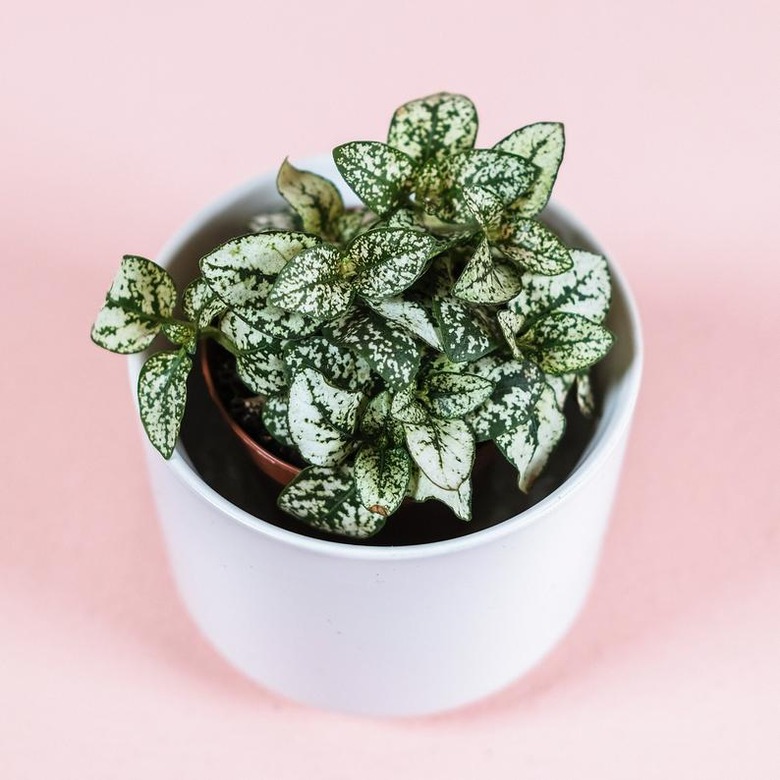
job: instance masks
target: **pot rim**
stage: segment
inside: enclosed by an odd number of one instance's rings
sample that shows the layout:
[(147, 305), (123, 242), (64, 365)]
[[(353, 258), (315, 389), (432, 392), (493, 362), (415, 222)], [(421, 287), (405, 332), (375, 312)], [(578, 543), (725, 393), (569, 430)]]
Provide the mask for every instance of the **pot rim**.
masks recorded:
[[(493, 542), (543, 520), (561, 503), (578, 491), (596, 473), (618, 444), (630, 424), (637, 399), (642, 372), (644, 351), (639, 314), (634, 298), (621, 271), (610, 259), (609, 264), (614, 290), (618, 292), (625, 306), (628, 331), (633, 347), (632, 359), (620, 381), (621, 387), (615, 408), (599, 420), (590, 443), (572, 472), (560, 486), (532, 507), (495, 525), (457, 538), (402, 546), (378, 546), (312, 538), (279, 527), (257, 517), (234, 505), (207, 484), (194, 468), (179, 439), (168, 465), (177, 477), (203, 499), (229, 518), (277, 543), (293, 546), (304, 552), (338, 558), (369, 561), (410, 560), (457, 553)], [(186, 245), (193, 234), (236, 203), (275, 182), (275, 173), (255, 177), (224, 194), (199, 211), (172, 236), (159, 253), (159, 262), (163, 265)], [(329, 157), (317, 157), (301, 161), (303, 168), (322, 171), (339, 185), (342, 181)], [(562, 207), (552, 203), (547, 207), (552, 214), (563, 219), (600, 252), (598, 244)], [(128, 368), (133, 388), (144, 360), (144, 353), (128, 355)]]

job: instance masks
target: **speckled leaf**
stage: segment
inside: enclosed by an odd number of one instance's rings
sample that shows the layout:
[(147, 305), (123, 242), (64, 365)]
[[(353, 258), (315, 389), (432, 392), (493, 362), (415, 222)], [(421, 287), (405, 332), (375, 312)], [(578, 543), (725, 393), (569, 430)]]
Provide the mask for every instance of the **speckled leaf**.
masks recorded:
[(186, 287), (183, 296), (183, 309), (186, 317), (201, 328), (208, 326), (216, 318), (222, 315), (226, 310), (227, 306), (203, 277), (198, 277)]
[(295, 444), (290, 433), (288, 419), (288, 412), (289, 400), (286, 392), (268, 396), (262, 408), (262, 418), (263, 424), (270, 435), (278, 442), (283, 445), (294, 448)]
[(364, 358), (392, 389), (408, 384), (415, 377), (420, 365), (420, 349), (413, 336), (402, 328), (384, 320), (375, 313), (368, 311), (354, 311), (348, 316), (328, 324), (325, 335)]
[(280, 392), (286, 387), (287, 383), (284, 364), (276, 350), (261, 347), (249, 351), (243, 352), (236, 356), (236, 371), (240, 379), (252, 392), (262, 395), (269, 395)]
[(266, 349), (277, 354), (281, 354), (281, 344), (279, 340), (273, 337), (262, 329), (257, 327), (253, 321), (246, 319), (244, 309), (233, 309), (226, 312), (219, 321), (219, 328), (236, 346), (240, 352), (248, 352), (260, 348)]
[(165, 320), (172, 316), (177, 296), (174, 282), (166, 271), (152, 261), (141, 257), (128, 255), (123, 259), (119, 270), (107, 294), (105, 304), (99, 312), (91, 331), (91, 338), (98, 345), (113, 352), (124, 354), (140, 352), (150, 345)]
[(522, 358), (522, 352), (517, 340), (517, 334), (521, 331), (523, 321), (521, 317), (508, 309), (503, 309), (497, 312), (497, 321), (499, 325), (506, 342), (515, 358)]
[(472, 213), (463, 195), (463, 190), (474, 188), (490, 191), (505, 206), (513, 202), (532, 185), (536, 175), (536, 167), (519, 157), (501, 151), (478, 149), (451, 157), (438, 163), (431, 161), (424, 166), (416, 179), (416, 196), (428, 211), (447, 221), (467, 221), (472, 218)]
[(330, 384), (351, 391), (368, 391), (375, 382), (370, 365), (361, 357), (350, 351), (336, 345), (321, 335), (315, 335), (302, 340), (288, 343), (284, 352), (284, 361), (289, 377), (305, 366), (311, 368), (322, 374)]
[(562, 124), (551, 122), (540, 122), (519, 129), (495, 145), (493, 148), (515, 154), (533, 163), (538, 168), (539, 173), (530, 191), (513, 204), (513, 209), (524, 216), (534, 216), (544, 208), (548, 201), (563, 157), (565, 144), (564, 128)]
[(589, 375), (587, 373), (577, 375), (576, 382), (578, 407), (582, 415), (587, 418), (591, 418), (595, 411), (595, 401), (590, 380)]
[(186, 349), (158, 352), (146, 360), (139, 375), (137, 389), (140, 415), (144, 428), (151, 443), (167, 460), (171, 457), (178, 437), (187, 397), (187, 378), (192, 367), (192, 361)]
[(408, 189), (414, 172), (414, 163), (406, 154), (381, 142), (359, 141), (345, 144), (333, 150), (333, 159), (343, 178), (355, 193), (366, 206), (380, 216), (384, 215), (400, 204), (400, 200)]
[(443, 250), (444, 245), (432, 235), (415, 230), (400, 228), (381, 228), (366, 232), (357, 237), (348, 249), (349, 258), (354, 262), (356, 273), (354, 283), (358, 293), (369, 300), (378, 300), (399, 295), (421, 275), (431, 258)]
[(257, 215), (252, 218), (247, 225), (249, 232), (280, 231), (294, 231), (300, 228), (300, 220), (294, 212), (286, 208), (285, 210), (273, 212), (265, 212)]
[(573, 266), (569, 271), (553, 277), (527, 273), (522, 276), (522, 290), (508, 305), (509, 309), (517, 315), (520, 323), (518, 331), (528, 326), (534, 321), (554, 311), (566, 312), (580, 315), (595, 322), (602, 322), (608, 311), (611, 297), (611, 282), (606, 260), (602, 256), (580, 250), (571, 250)]
[(384, 525), (385, 518), (364, 508), (357, 497), (357, 489), (353, 478), (347, 469), (312, 466), (305, 469), (290, 483), (285, 487), (277, 500), (280, 509), (321, 530), (355, 538), (364, 538), (372, 536)]
[(468, 209), (477, 221), (483, 228), (490, 229), (497, 227), (500, 221), (505, 205), (501, 198), (489, 189), (475, 186), (466, 186), (461, 188), (461, 194)]
[(354, 294), (352, 286), (343, 276), (344, 255), (334, 247), (327, 244), (302, 251), (282, 269), (277, 278), (268, 298), (269, 303), (289, 311), (294, 311), (321, 321), (335, 318), (348, 310)]
[(491, 440), (502, 434), (519, 427), (527, 421), (545, 385), (543, 372), (530, 360), (505, 360), (496, 356), (487, 356), (469, 366), (469, 371), (489, 380), (493, 389), (488, 400), (467, 418), (473, 428), (478, 441)]
[(490, 398), (493, 392), (493, 385), (491, 381), (477, 375), (463, 372), (442, 372), (430, 372), (425, 378), (423, 389), (432, 413), (438, 417), (450, 419), (461, 418), (481, 405)]
[(201, 259), (200, 266), (202, 274), (212, 289), (230, 306), (241, 306), (252, 304), (264, 305), (267, 299), (275, 278), (291, 259), (307, 248), (315, 246), (318, 242), (317, 238), (301, 233), (289, 233), (277, 231), (247, 235), (228, 241)]
[(524, 425), (515, 430), (506, 433), (496, 438), (496, 444), (505, 456), (518, 470), (518, 485), (522, 491), (528, 492), (539, 475), (544, 469), (554, 449), (564, 434), (566, 421), (564, 416), (557, 406), (554, 391), (547, 384), (536, 403), (529, 419)]
[(185, 347), (190, 354), (194, 354), (197, 344), (197, 331), (195, 326), (189, 323), (172, 322), (164, 324), (162, 330), (168, 340), (177, 345)]
[(582, 371), (600, 360), (608, 353), (614, 342), (614, 337), (609, 330), (577, 314), (555, 312), (536, 322), (520, 337), (520, 347), (531, 352), (543, 370), (551, 374), (559, 374)]
[(465, 521), (470, 521), (472, 516), (471, 508), (472, 488), (471, 478), (464, 480), (456, 490), (446, 490), (433, 483), (419, 468), (416, 475), (413, 479), (410, 495), (413, 500), (420, 502), (430, 499), (438, 500), (450, 508), (456, 516)]
[(563, 411), (570, 391), (576, 380), (576, 374), (570, 373), (558, 375), (545, 374), (545, 381), (553, 390), (558, 408)]
[(277, 190), (299, 216), (304, 231), (333, 241), (338, 238), (338, 220), (344, 211), (344, 204), (339, 192), (332, 182), (312, 172), (299, 170), (285, 159), (280, 168), (277, 178)]
[(488, 318), (479, 310), (453, 298), (448, 297), (433, 300), (434, 316), (438, 326), (444, 352), (454, 362), (473, 361), (495, 349), (497, 345), (494, 335), (491, 331)]
[(363, 411), (359, 426), (361, 435), (375, 444), (385, 447), (397, 447), (404, 446), (405, 440), (403, 425), (394, 417), (392, 404), (393, 396), (385, 390), (373, 397), (368, 403)]
[(336, 228), (339, 244), (345, 246), (351, 241), (360, 233), (376, 221), (376, 215), (364, 208), (348, 210), (338, 218)]
[(412, 461), (404, 447), (388, 447), (371, 443), (365, 443), (356, 455), (354, 466), (354, 478), (357, 488), (358, 496), (363, 506), (371, 512), (386, 517), (394, 513), (400, 505), (406, 493), (412, 470)]
[(519, 263), (527, 270), (538, 274), (557, 275), (570, 270), (573, 266), (570, 250), (549, 230), (540, 223), (531, 219), (515, 219), (507, 228), (506, 236), (496, 245), (506, 256)]
[(494, 304), (505, 302), (516, 296), (521, 288), (520, 275), (512, 266), (493, 257), (488, 240), (483, 238), (452, 289), (453, 295), (465, 301), (473, 303)]
[(400, 389), (393, 395), (391, 405), (391, 413), (393, 418), (404, 424), (412, 424), (419, 425), (427, 422), (429, 415), (420, 400), (413, 385), (410, 385)]
[(432, 482), (441, 488), (448, 490), (457, 490), (469, 476), (473, 465), (475, 450), (475, 441), (474, 434), (469, 425), (463, 420), (445, 420), (430, 416), (423, 424), (404, 424), (408, 449), (412, 457), (419, 467)]
[(427, 297), (413, 291), (406, 291), (402, 296), (387, 298), (381, 301), (371, 303), (372, 308), (384, 318), (398, 324), (437, 350), (442, 350), (441, 339), (438, 332), (434, 316)]
[(388, 134), (388, 144), (405, 153), (414, 160), (420, 162), (432, 158), (441, 158), (471, 149), (476, 138), (478, 123), (476, 110), (472, 102), (463, 95), (440, 93), (406, 103), (395, 111)]
[(322, 374), (310, 368), (303, 368), (295, 374), (290, 384), (288, 417), (290, 434), (304, 459), (313, 464), (323, 466), (333, 466), (341, 462), (355, 447), (354, 433), (359, 405), (364, 397), (363, 393), (347, 391), (330, 385)]

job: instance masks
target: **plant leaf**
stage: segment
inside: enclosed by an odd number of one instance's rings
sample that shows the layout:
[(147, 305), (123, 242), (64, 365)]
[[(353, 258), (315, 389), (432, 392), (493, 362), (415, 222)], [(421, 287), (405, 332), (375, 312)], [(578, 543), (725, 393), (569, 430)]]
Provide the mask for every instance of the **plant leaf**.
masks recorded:
[(599, 255), (580, 250), (571, 250), (573, 267), (568, 271), (553, 277), (527, 273), (522, 275), (521, 281), (523, 286), (521, 291), (507, 306), (518, 318), (518, 332), (537, 320), (555, 311), (578, 314), (595, 322), (602, 322), (608, 312), (611, 298), (611, 282), (606, 259)]
[(291, 376), (303, 367), (309, 367), (321, 373), (330, 384), (343, 389), (353, 391), (368, 391), (374, 383), (371, 367), (363, 358), (349, 350), (343, 349), (322, 336), (315, 335), (300, 341), (291, 342), (285, 347), (284, 360), (287, 372)]
[(325, 328), (325, 335), (337, 343), (348, 348), (364, 359), (379, 374), (389, 387), (398, 388), (410, 383), (416, 375), (420, 364), (420, 349), (414, 338), (404, 329), (384, 320), (374, 312), (363, 310), (356, 310), (346, 317), (327, 324)]
[(489, 319), (480, 309), (472, 307), (451, 297), (446, 297), (433, 300), (433, 312), (439, 331), (444, 351), (448, 358), (454, 362), (469, 362), (479, 358), (496, 348), (497, 342), (489, 325)]
[(355, 447), (354, 434), (359, 406), (364, 397), (363, 393), (343, 390), (328, 383), (323, 375), (311, 368), (303, 368), (294, 375), (290, 384), (288, 418), (290, 434), (304, 459), (315, 465), (334, 466), (341, 462)]
[(535, 363), (527, 359), (508, 361), (496, 356), (487, 356), (469, 366), (469, 371), (483, 377), (490, 382), (492, 389), (490, 397), (478, 408), (466, 418), (473, 428), (478, 441), (492, 440), (508, 431), (516, 429), (526, 423), (545, 385), (544, 376)]
[(370, 300), (378, 300), (399, 295), (421, 275), (430, 259), (444, 249), (444, 245), (432, 235), (415, 230), (400, 228), (379, 228), (364, 233), (357, 237), (347, 250), (349, 257), (355, 264), (356, 274), (354, 282), (358, 293)]
[(425, 296), (413, 290), (407, 290), (400, 296), (394, 297), (371, 303), (371, 307), (382, 317), (401, 326), (437, 350), (442, 350), (442, 345), (432, 310), (426, 304), (430, 301)]
[(366, 442), (356, 454), (354, 466), (354, 475), (358, 496), (363, 506), (371, 512), (386, 517), (394, 513), (399, 507), (406, 493), (412, 470), (412, 461), (404, 447), (388, 447)]
[(280, 509), (321, 530), (355, 538), (365, 538), (374, 535), (384, 524), (385, 518), (364, 508), (357, 497), (357, 489), (352, 476), (346, 469), (311, 466), (301, 471), (282, 491), (277, 502)]
[(288, 263), (280, 272), (268, 297), (269, 303), (289, 311), (295, 311), (321, 321), (338, 317), (349, 309), (354, 293), (353, 286), (343, 277), (343, 268), (344, 256), (341, 251), (330, 245), (320, 245), (303, 251)]
[(553, 122), (540, 122), (519, 129), (495, 145), (494, 149), (505, 151), (519, 156), (531, 162), (539, 169), (539, 173), (530, 191), (513, 204), (512, 208), (522, 215), (532, 217), (542, 210), (548, 201), (563, 157), (565, 145), (564, 128), (562, 124)]
[(170, 322), (163, 325), (162, 330), (168, 340), (177, 345), (185, 347), (190, 354), (195, 354), (197, 343), (197, 330), (194, 324), (178, 322)]
[(247, 226), (249, 231), (255, 233), (269, 231), (295, 231), (299, 229), (299, 224), (300, 220), (294, 212), (288, 209), (284, 209), (276, 212), (265, 212), (257, 215), (251, 218)]
[(593, 393), (590, 379), (588, 373), (578, 374), (576, 378), (577, 396), (578, 407), (582, 415), (587, 418), (591, 418), (595, 411), (595, 399)]
[(275, 231), (242, 236), (228, 241), (201, 259), (200, 264), (201, 273), (211, 287), (227, 305), (234, 307), (252, 304), (265, 305), (275, 278), (290, 261), (303, 250), (318, 245), (319, 239), (302, 233), (291, 233)]
[(429, 415), (418, 397), (414, 385), (410, 385), (400, 389), (393, 395), (391, 405), (391, 413), (394, 419), (405, 424), (414, 424), (418, 425), (427, 423)]
[(580, 372), (602, 359), (610, 350), (614, 342), (614, 337), (611, 332), (602, 326), (577, 314), (554, 312), (533, 324), (519, 339), (520, 349), (529, 350), (544, 371), (551, 374), (562, 374), (570, 372)]
[(395, 111), (388, 134), (388, 144), (404, 153), (417, 162), (423, 162), (432, 158), (438, 159), (471, 149), (475, 142), (478, 126), (476, 109), (471, 101), (463, 95), (440, 93), (406, 103)]
[(375, 213), (381, 216), (387, 213), (400, 204), (401, 199), (409, 189), (414, 170), (414, 163), (406, 154), (381, 142), (359, 141), (338, 146), (333, 152), (333, 159), (341, 175), (362, 202)]
[(523, 492), (528, 492), (539, 475), (544, 469), (553, 451), (564, 434), (566, 422), (565, 417), (558, 407), (552, 387), (546, 386), (538, 399), (526, 424), (496, 438), (496, 444), (505, 456), (518, 470), (518, 485)]
[(216, 318), (221, 316), (227, 309), (226, 305), (203, 277), (198, 277), (186, 287), (183, 296), (183, 309), (186, 317), (200, 328), (206, 327)]
[(418, 470), (415, 479), (414, 477), (410, 495), (413, 500), (420, 502), (430, 499), (435, 499), (450, 507), (457, 517), (465, 521), (470, 521), (472, 516), (471, 508), (472, 486), (471, 479), (464, 480), (456, 490), (446, 490), (433, 483), (422, 470)]
[(357, 208), (346, 211), (340, 216), (337, 222), (337, 237), (340, 245), (345, 246), (351, 242), (356, 236), (376, 221), (376, 216), (371, 212), (364, 208)]
[(483, 187), (473, 186), (463, 186), (460, 191), (466, 206), (477, 221), (484, 229), (491, 229), (498, 226), (504, 209), (504, 204), (501, 198), (491, 190)]
[(328, 180), (314, 173), (300, 170), (285, 160), (280, 168), (277, 178), (277, 190), (299, 216), (304, 231), (332, 241), (339, 239), (338, 220), (344, 212), (344, 204), (338, 189)]
[(91, 331), (91, 339), (102, 348), (121, 354), (128, 354), (142, 351), (151, 344), (166, 319), (172, 317), (177, 295), (173, 280), (165, 270), (152, 261), (138, 256), (125, 255), (106, 297), (106, 302), (99, 312)]
[(572, 269), (573, 263), (569, 249), (550, 231), (537, 221), (530, 219), (516, 219), (507, 226), (507, 234), (497, 245), (501, 252), (531, 272), (547, 275), (557, 275)]
[(413, 459), (430, 480), (444, 490), (457, 490), (469, 476), (473, 465), (475, 450), (475, 441), (474, 434), (469, 425), (462, 419), (446, 420), (430, 416), (425, 422), (420, 424), (404, 424), (408, 449)]
[(521, 288), (520, 275), (511, 265), (497, 260), (492, 256), (491, 248), (487, 238), (483, 238), (452, 289), (453, 295), (462, 300), (472, 303), (494, 304), (506, 302), (518, 294)]
[(140, 415), (144, 428), (151, 443), (167, 460), (171, 457), (178, 437), (187, 397), (187, 379), (192, 367), (192, 361), (186, 349), (181, 349), (176, 351), (165, 351), (156, 353), (145, 361), (139, 374), (137, 389)]
[(394, 418), (392, 410), (392, 402), (393, 398), (388, 391), (383, 391), (372, 398), (367, 405), (360, 421), (360, 431), (362, 435), (370, 439), (375, 443), (381, 442), (383, 446), (395, 447), (405, 443), (403, 427)]
[(493, 392), (493, 384), (488, 380), (471, 373), (442, 371), (429, 373), (425, 378), (423, 389), (427, 397), (428, 405), (435, 416), (448, 419), (461, 418), (478, 407), (490, 398)]
[(268, 396), (262, 408), (262, 422), (269, 434), (278, 442), (283, 445), (294, 448), (295, 444), (290, 433), (288, 418), (289, 399), (285, 392)]

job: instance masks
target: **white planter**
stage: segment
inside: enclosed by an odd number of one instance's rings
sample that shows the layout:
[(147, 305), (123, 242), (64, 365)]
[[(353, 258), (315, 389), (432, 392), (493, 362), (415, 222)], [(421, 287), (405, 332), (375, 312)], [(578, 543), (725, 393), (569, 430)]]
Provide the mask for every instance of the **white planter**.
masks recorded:
[[(618, 335), (618, 343), (599, 370), (605, 388), (602, 415), (591, 442), (567, 482), (534, 507), (498, 525), (458, 539), (403, 547), (374, 547), (308, 538), (279, 528), (235, 507), (207, 485), (193, 468), (181, 443), (168, 463), (149, 447), (148, 460), (156, 503), (179, 591), (194, 621), (213, 646), (237, 668), (268, 689), (298, 701), (329, 709), (376, 715), (416, 715), (440, 711), (471, 702), (501, 688), (531, 669), (564, 636), (582, 607), (594, 573), (615, 490), (639, 385), (642, 354), (637, 313), (625, 283), (613, 264), (614, 299), (608, 323)], [(271, 175), (229, 193), (190, 222), (166, 247), (158, 259), (183, 284), (195, 275), (197, 258), (221, 241), (240, 232), (250, 216), (279, 203)], [(330, 162), (319, 160), (312, 167), (340, 182)], [(130, 359), (133, 388), (144, 356)], [(565, 229), (583, 235), (570, 221), (556, 212)]]

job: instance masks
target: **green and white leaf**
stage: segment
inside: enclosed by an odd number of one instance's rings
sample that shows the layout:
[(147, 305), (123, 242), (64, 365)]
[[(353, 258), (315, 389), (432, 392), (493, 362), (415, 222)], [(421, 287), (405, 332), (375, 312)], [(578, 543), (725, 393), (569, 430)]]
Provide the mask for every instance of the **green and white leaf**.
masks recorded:
[(539, 169), (539, 173), (530, 191), (513, 204), (513, 209), (523, 216), (532, 217), (542, 210), (548, 201), (563, 157), (565, 145), (564, 127), (561, 123), (547, 122), (540, 122), (519, 129), (495, 145), (494, 149), (505, 151), (519, 156), (531, 162)]
[(236, 371), (240, 379), (252, 392), (266, 396), (281, 392), (287, 385), (284, 363), (276, 350), (261, 347), (256, 349), (238, 354), (236, 358)]
[(409, 385), (400, 389), (393, 395), (391, 405), (391, 414), (394, 419), (404, 424), (422, 425), (428, 421), (429, 415), (418, 396), (414, 385)]
[(247, 226), (249, 231), (255, 233), (267, 231), (294, 231), (299, 229), (299, 219), (295, 213), (288, 209), (285, 209), (281, 211), (261, 213), (251, 218)]
[(354, 436), (359, 405), (364, 398), (364, 393), (343, 390), (328, 383), (323, 375), (311, 368), (303, 368), (294, 375), (290, 384), (288, 418), (290, 434), (304, 459), (315, 465), (334, 466), (341, 462), (354, 449), (356, 442)]
[(402, 295), (371, 303), (371, 307), (382, 317), (401, 326), (437, 350), (442, 350), (442, 345), (432, 310), (426, 304), (428, 299), (414, 291), (407, 291)]
[(262, 422), (269, 434), (280, 444), (290, 447), (296, 447), (290, 432), (288, 418), (288, 410), (289, 404), (286, 392), (268, 396), (262, 408)]
[(375, 443), (380, 442), (385, 446), (398, 446), (404, 443), (405, 439), (402, 425), (393, 417), (392, 406), (393, 396), (387, 391), (383, 391), (372, 398), (366, 406), (359, 424), (360, 432), (363, 436), (367, 437)]
[(322, 374), (331, 385), (352, 391), (367, 391), (374, 383), (371, 367), (363, 358), (349, 350), (341, 348), (321, 335), (315, 335), (302, 340), (288, 343), (284, 352), (284, 363), (290, 377), (304, 367), (312, 368)]
[(413, 336), (404, 329), (368, 310), (357, 310), (352, 312), (348, 316), (327, 324), (325, 328), (325, 335), (363, 358), (382, 378), (390, 388), (397, 388), (409, 384), (415, 377), (419, 368), (421, 359), (420, 348)]
[(347, 210), (338, 218), (336, 227), (338, 240), (341, 246), (345, 246), (351, 242), (356, 236), (376, 221), (376, 215), (364, 208)]
[(443, 351), (452, 362), (469, 362), (475, 360), (497, 348), (497, 341), (490, 323), (490, 318), (481, 310), (450, 297), (446, 297), (433, 300), (433, 312), (441, 338)]
[(554, 312), (533, 324), (519, 339), (520, 348), (530, 351), (543, 370), (551, 374), (560, 374), (583, 371), (602, 359), (610, 350), (614, 342), (614, 336), (606, 328), (579, 315), (561, 312)]
[(456, 516), (465, 521), (470, 521), (472, 517), (471, 505), (472, 493), (472, 484), (470, 478), (463, 481), (457, 489), (451, 490), (446, 490), (438, 486), (427, 477), (425, 473), (418, 469), (416, 475), (413, 479), (410, 495), (413, 500), (420, 502), (430, 499), (435, 499), (450, 507)]
[(496, 318), (505, 340), (511, 351), (515, 359), (522, 359), (522, 351), (518, 345), (517, 336), (522, 329), (523, 319), (513, 311), (508, 309), (503, 309), (497, 312)]
[(483, 238), (452, 289), (453, 295), (460, 299), (471, 303), (494, 304), (506, 302), (518, 294), (521, 288), (520, 274), (514, 267), (493, 257), (488, 239)]
[(168, 340), (177, 345), (185, 347), (193, 355), (197, 345), (197, 329), (193, 324), (181, 322), (170, 322), (164, 324), (162, 328), (163, 332)]
[(183, 294), (183, 309), (186, 317), (200, 328), (208, 327), (214, 319), (221, 316), (227, 309), (226, 305), (203, 277), (196, 277), (186, 288)]
[(538, 399), (546, 386), (544, 375), (533, 361), (525, 359), (521, 360), (505, 360), (501, 357), (490, 355), (470, 365), (468, 370), (484, 378), (490, 382), (492, 389), (490, 396), (485, 402), (466, 418), (473, 429), (478, 441), (494, 440), (500, 435), (524, 425), (529, 418)]
[(101, 347), (116, 353), (125, 354), (140, 352), (151, 344), (166, 319), (172, 317), (177, 295), (173, 280), (165, 270), (152, 261), (141, 257), (125, 255), (106, 297), (106, 302), (99, 312), (91, 331), (91, 339)]
[(344, 277), (344, 256), (341, 251), (330, 245), (320, 245), (303, 251), (288, 263), (280, 272), (267, 299), (270, 304), (289, 311), (294, 311), (313, 318), (320, 322), (340, 316), (349, 309), (354, 293), (353, 287)]
[(549, 275), (561, 274), (572, 269), (573, 263), (569, 249), (562, 243), (558, 237), (539, 222), (531, 219), (516, 219), (506, 227), (506, 235), (497, 245), (501, 252), (514, 261), (521, 264), (526, 270), (540, 274)]
[(417, 465), (433, 483), (446, 490), (457, 490), (470, 475), (474, 460), (475, 450), (475, 441), (474, 434), (469, 425), (462, 419), (446, 420), (430, 416), (423, 424), (404, 424), (408, 450)]
[(363, 233), (355, 239), (348, 249), (349, 258), (354, 262), (356, 273), (354, 284), (359, 294), (370, 300), (379, 300), (398, 295), (418, 279), (425, 269), (429, 260), (444, 249), (444, 245), (432, 235), (411, 229), (397, 228), (380, 228)]
[(290, 260), (305, 249), (313, 247), (319, 243), (319, 239), (303, 233), (290, 233), (277, 231), (249, 235), (231, 239), (201, 259), (200, 264), (201, 272), (211, 288), (230, 306), (243, 306), (249, 304), (264, 305), (272, 288), (273, 281)]
[(323, 177), (311, 172), (297, 169), (285, 159), (280, 168), (277, 178), (277, 190), (299, 216), (304, 231), (333, 241), (339, 239), (338, 220), (344, 212), (344, 205), (340, 193), (333, 183)]
[(406, 494), (412, 471), (412, 462), (404, 446), (390, 447), (367, 443), (361, 447), (356, 456), (354, 466), (354, 478), (357, 488), (358, 496), (363, 506), (371, 512), (386, 517), (392, 514), (398, 509)]
[(417, 162), (423, 162), (431, 158), (440, 159), (473, 148), (478, 128), (478, 120), (475, 106), (466, 96), (456, 94), (440, 93), (406, 103), (395, 111), (388, 134), (388, 144), (404, 153)]
[(552, 389), (555, 395), (557, 406), (563, 412), (568, 395), (576, 380), (577, 374), (569, 373), (567, 374), (557, 375), (545, 374), (545, 381)]
[(582, 415), (587, 418), (591, 418), (595, 411), (595, 400), (589, 375), (587, 373), (577, 374), (576, 383), (578, 408)]
[(547, 385), (534, 407), (533, 412), (528, 422), (516, 430), (508, 432), (496, 438), (496, 444), (505, 456), (518, 470), (518, 485), (523, 492), (528, 492), (539, 475), (544, 469), (553, 451), (564, 434), (566, 421), (556, 402), (554, 391)]
[(333, 159), (341, 175), (362, 202), (378, 215), (382, 216), (395, 208), (409, 189), (415, 166), (411, 158), (402, 152), (381, 142), (359, 141), (338, 146), (333, 152)]
[(489, 380), (474, 374), (459, 372), (442, 372), (430, 372), (425, 378), (423, 389), (430, 409), (435, 416), (447, 419), (461, 418), (485, 403), (491, 396), (493, 392), (493, 385)]
[(461, 194), (468, 209), (480, 225), (484, 228), (490, 230), (497, 227), (500, 223), (501, 218), (505, 205), (501, 198), (491, 190), (483, 187), (471, 186), (463, 186), (461, 190)]
[(193, 363), (186, 349), (175, 351), (165, 351), (156, 353), (145, 361), (139, 375), (137, 389), (140, 415), (144, 428), (151, 443), (167, 460), (171, 457), (178, 437), (187, 397), (187, 380)]
[(281, 355), (281, 345), (279, 341), (262, 329), (257, 327), (252, 320), (246, 318), (246, 311), (242, 309), (232, 309), (227, 311), (219, 321), (219, 329), (228, 339), (234, 343), (240, 352), (250, 352), (257, 349), (265, 349)]
[(384, 524), (385, 518), (364, 508), (358, 499), (356, 485), (350, 472), (343, 468), (329, 468), (312, 466), (303, 470), (282, 491), (277, 502), (280, 509), (321, 530), (355, 538), (365, 538), (374, 535)]
[(522, 291), (507, 304), (509, 309), (516, 314), (520, 322), (518, 332), (535, 321), (555, 311), (577, 314), (595, 322), (602, 322), (609, 310), (611, 295), (611, 281), (606, 259), (600, 255), (580, 250), (571, 250), (573, 266), (570, 270), (556, 276), (545, 276), (529, 273), (522, 275)]

